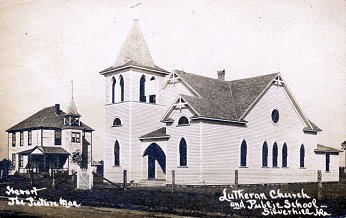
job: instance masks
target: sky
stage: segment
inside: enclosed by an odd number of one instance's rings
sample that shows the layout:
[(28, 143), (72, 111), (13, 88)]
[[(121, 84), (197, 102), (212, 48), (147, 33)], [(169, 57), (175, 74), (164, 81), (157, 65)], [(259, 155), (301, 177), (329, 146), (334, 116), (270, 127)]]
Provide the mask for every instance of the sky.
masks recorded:
[[(318, 133), (318, 143), (337, 148), (346, 138), (346, 6), (345, 0), (285, 1), (236, 1), (152, 1), (140, 0), (118, 1), (45, 1), (41, 0), (25, 1), (1, 0), (0, 5), (0, 158), (7, 157), (7, 129), (45, 107), (60, 103), (62, 109), (66, 111), (71, 95), (71, 81), (74, 80), (74, 99), (82, 121), (95, 129), (93, 136), (93, 160), (102, 160), (103, 155), (104, 121), (104, 78), (98, 72), (113, 65), (134, 19), (138, 20), (155, 64), (169, 71), (178, 69), (197, 74), (216, 78), (218, 70), (226, 69), (226, 79), (230, 80), (280, 72), (305, 114), (324, 131)], [(345, 159), (342, 154), (341, 164)]]

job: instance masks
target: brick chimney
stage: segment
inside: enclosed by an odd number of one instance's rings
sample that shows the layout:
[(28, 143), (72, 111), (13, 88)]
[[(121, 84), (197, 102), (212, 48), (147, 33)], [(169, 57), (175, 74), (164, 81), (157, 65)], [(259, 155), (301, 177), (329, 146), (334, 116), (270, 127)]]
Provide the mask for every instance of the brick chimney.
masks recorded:
[(224, 81), (225, 81), (225, 70), (220, 70), (222, 71), (217, 71), (218, 79)]
[(55, 113), (58, 114), (60, 113), (60, 104), (55, 104)]

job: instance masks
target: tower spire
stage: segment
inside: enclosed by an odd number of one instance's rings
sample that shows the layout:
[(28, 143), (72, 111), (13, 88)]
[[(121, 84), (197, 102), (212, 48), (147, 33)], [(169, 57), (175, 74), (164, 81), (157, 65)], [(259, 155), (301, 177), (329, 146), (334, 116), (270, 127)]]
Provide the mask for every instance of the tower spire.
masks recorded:
[(134, 19), (133, 24), (121, 49), (118, 56), (116, 61), (113, 67), (121, 66), (130, 63), (150, 67), (155, 67), (155, 66), (146, 43), (137, 19)]

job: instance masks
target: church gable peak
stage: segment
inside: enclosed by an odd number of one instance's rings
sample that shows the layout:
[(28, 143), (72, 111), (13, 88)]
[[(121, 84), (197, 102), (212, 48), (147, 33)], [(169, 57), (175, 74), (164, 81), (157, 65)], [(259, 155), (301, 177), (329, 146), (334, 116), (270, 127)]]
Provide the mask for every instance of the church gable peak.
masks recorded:
[(155, 68), (155, 66), (144, 38), (137, 19), (135, 19), (126, 39), (123, 44), (115, 63), (113, 67), (115, 67), (125, 65), (129, 63), (130, 62), (134, 62), (140, 65)]

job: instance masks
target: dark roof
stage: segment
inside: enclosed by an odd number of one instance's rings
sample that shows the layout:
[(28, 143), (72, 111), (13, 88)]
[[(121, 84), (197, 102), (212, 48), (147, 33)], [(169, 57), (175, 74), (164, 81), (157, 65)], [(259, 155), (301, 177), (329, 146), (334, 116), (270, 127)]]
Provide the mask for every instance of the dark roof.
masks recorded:
[(138, 138), (143, 139), (160, 138), (169, 138), (170, 136), (166, 134), (166, 127), (162, 127), (162, 128), (157, 129), (146, 134)]
[(317, 149), (313, 150), (316, 152), (314, 153), (327, 154), (325, 153), (334, 154), (338, 154), (344, 151), (340, 150), (330, 147), (318, 144), (317, 145)]
[[(206, 118), (226, 120), (234, 122), (244, 122), (243, 117), (250, 108), (266, 89), (273, 81), (276, 77), (280, 75), (279, 73), (270, 74), (248, 78), (230, 81), (226, 81), (198, 75), (176, 70), (175, 72), (192, 90), (196, 92), (197, 96), (181, 95), (195, 111), (200, 118), (204, 117)], [(312, 127), (305, 127), (303, 131), (311, 131), (316, 132), (321, 130), (319, 127), (309, 120)]]
[[(60, 109), (58, 113), (56, 113), (56, 109), (55, 106), (51, 106), (53, 107), (47, 107), (34, 114), (26, 119), (6, 130), (8, 132), (18, 131), (23, 130), (31, 129), (50, 128), (54, 128), (59, 129), (66, 128), (66, 126), (64, 126), (64, 118), (65, 112), (61, 111)], [(93, 129), (81, 122), (81, 126), (73, 126), (73, 128), (82, 129), (86, 131), (94, 131)]]
[(18, 154), (23, 155), (27, 155), (31, 154), (34, 150), (38, 149), (39, 150), (44, 154), (70, 154), (67, 151), (60, 147), (51, 147), (41, 146), (37, 146), (31, 149), (20, 152), (18, 152)]
[(278, 74), (272, 74), (239, 80), (229, 81), (224, 81), (216, 79), (197, 75), (183, 72), (184, 71), (175, 71), (193, 90), (197, 92), (200, 97), (183, 95), (183, 97), (193, 109), (195, 109), (200, 116), (212, 118), (231, 120), (239, 120), (246, 111), (247, 109), (254, 101), (265, 89), (269, 84)]
[(101, 76), (102, 75), (110, 71), (115, 71), (123, 68), (130, 67), (136, 67), (145, 68), (151, 70), (160, 71), (165, 74), (169, 74), (170, 72), (166, 70), (155, 65), (154, 66), (154, 67), (142, 65), (137, 63), (138, 62), (132, 61), (130, 61), (125, 64), (118, 66), (112, 66), (100, 72)]

